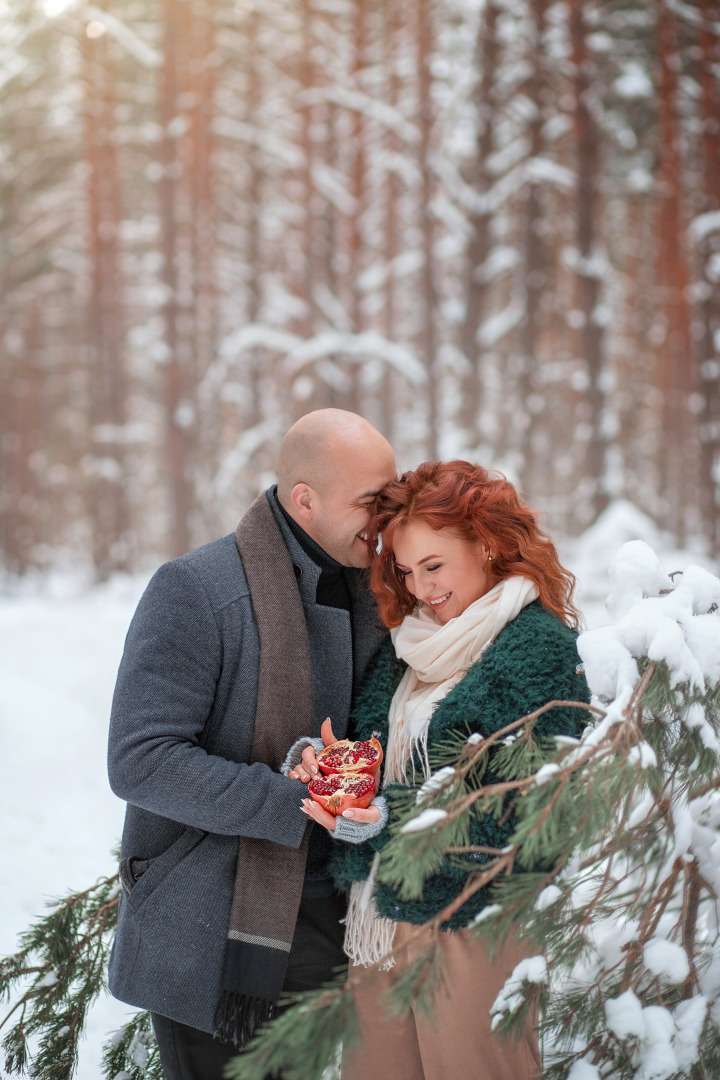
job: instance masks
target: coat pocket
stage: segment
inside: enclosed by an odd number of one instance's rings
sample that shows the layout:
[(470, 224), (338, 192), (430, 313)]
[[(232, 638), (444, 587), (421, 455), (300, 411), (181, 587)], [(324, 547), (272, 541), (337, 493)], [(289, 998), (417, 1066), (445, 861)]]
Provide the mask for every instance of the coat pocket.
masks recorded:
[(207, 836), (208, 832), (192, 827), (187, 827), (168, 849), (158, 856), (148, 860), (132, 856), (121, 861), (121, 879), (126, 891), (127, 902), (131, 909), (137, 910), (180, 862)]

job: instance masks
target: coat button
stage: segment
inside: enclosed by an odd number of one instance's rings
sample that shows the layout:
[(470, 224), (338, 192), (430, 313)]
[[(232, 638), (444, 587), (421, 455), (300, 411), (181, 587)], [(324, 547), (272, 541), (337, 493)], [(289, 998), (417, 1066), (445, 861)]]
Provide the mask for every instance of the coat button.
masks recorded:
[(303, 572), (302, 567), (297, 564), (294, 564), (293, 569), (294, 567), (295, 576), (299, 579), (302, 575)]

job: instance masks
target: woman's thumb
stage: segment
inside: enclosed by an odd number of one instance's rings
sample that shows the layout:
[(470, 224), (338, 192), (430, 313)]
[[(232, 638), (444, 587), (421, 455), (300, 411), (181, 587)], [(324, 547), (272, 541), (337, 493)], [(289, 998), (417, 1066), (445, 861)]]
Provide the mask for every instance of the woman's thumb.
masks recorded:
[(329, 717), (322, 723), (321, 730), (321, 737), (325, 746), (328, 746), (337, 741), (333, 733), (331, 720)]

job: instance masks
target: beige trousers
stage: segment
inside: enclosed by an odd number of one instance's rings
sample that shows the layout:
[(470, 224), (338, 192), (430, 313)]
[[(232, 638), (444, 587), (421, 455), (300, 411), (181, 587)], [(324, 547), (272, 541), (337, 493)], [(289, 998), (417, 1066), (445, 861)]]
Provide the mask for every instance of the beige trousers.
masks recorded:
[(342, 1080), (529, 1080), (539, 1073), (540, 1062), (537, 1039), (533, 1028), (534, 1018), (529, 1019), (519, 1041), (491, 1033), (489, 1011), (507, 977), (528, 952), (510, 937), (491, 962), (485, 942), (465, 930), (439, 934), (445, 978), (434, 996), (430, 1013), (414, 1008), (407, 1016), (392, 1016), (383, 995), (430, 944), (430, 932), (425, 930), (420, 938), (406, 945), (408, 937), (418, 927), (398, 922), (395, 940), (396, 965), (387, 972), (351, 965), (350, 980), (359, 1021), (361, 1042), (343, 1054)]

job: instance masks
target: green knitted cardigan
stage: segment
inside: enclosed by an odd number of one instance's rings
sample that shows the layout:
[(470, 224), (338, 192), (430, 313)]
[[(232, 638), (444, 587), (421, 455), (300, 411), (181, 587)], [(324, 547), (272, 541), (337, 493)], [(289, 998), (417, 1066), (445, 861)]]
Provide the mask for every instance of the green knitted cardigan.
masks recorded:
[[(431, 762), (433, 746), (453, 733), (479, 733), (485, 737), (555, 698), (589, 702), (590, 696), (585, 676), (578, 670), (577, 633), (535, 601), (524, 608), (501, 632), (479, 662), (471, 666), (463, 678), (434, 709), (428, 732), (428, 745)], [(389, 641), (381, 649), (359, 695), (353, 714), (353, 737), (365, 739), (375, 732), (383, 746), (387, 746), (389, 705), (407, 665), (397, 659)], [(379, 885), (375, 899), (381, 916), (418, 925), (432, 918), (460, 892), (467, 873), (445, 861), (440, 871), (426, 881), (421, 900), (404, 901), (386, 884)], [(348, 890), (353, 882), (367, 879), (374, 854), (389, 840), (388, 826), (378, 836), (361, 844), (337, 844), (332, 866), (338, 888)], [(558, 734), (579, 736), (589, 716), (579, 709), (556, 708), (541, 716), (533, 731), (537, 738)], [(471, 827), (471, 842), (499, 848), (506, 846), (515, 826), (512, 817), (502, 825), (488, 814)], [(482, 889), (458, 910), (446, 926), (453, 929), (466, 924), (489, 902), (488, 889)], [(492, 782), (492, 750), (490, 751), (485, 782)], [(392, 823), (392, 784), (387, 793)], [(478, 856), (478, 862), (485, 862), (489, 856)]]

